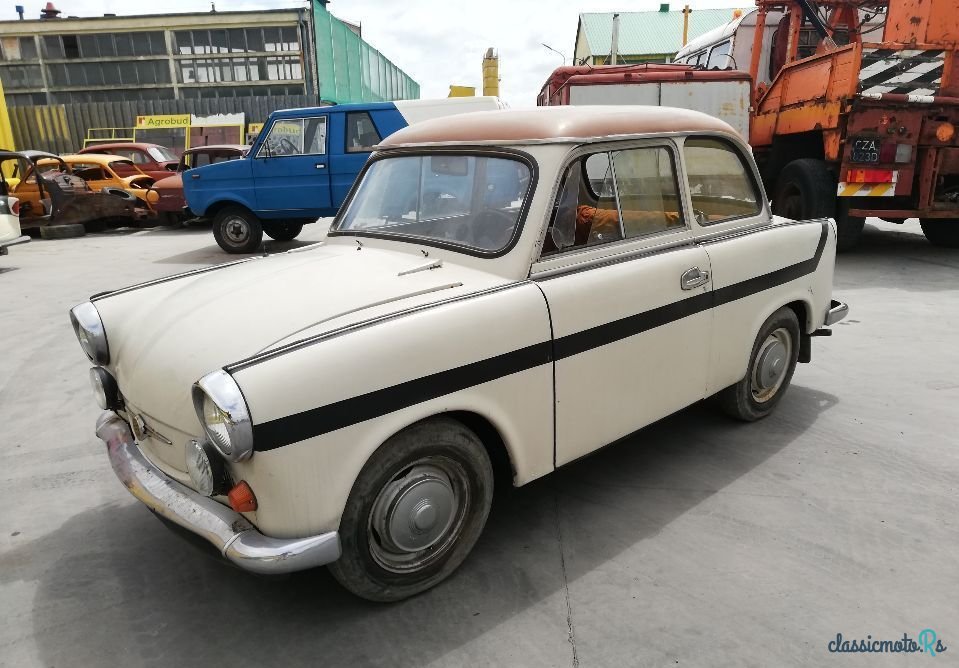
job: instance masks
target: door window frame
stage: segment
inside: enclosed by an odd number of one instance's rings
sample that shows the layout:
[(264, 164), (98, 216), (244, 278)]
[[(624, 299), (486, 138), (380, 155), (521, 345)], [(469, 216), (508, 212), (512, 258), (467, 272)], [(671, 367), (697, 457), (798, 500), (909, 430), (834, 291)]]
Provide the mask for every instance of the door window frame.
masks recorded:
[[(674, 136), (582, 144), (573, 148), (563, 161), (551, 190), (542, 231), (536, 247), (536, 257), (530, 269), (530, 278), (537, 278), (586, 269), (599, 265), (630, 260), (636, 257), (665, 251), (673, 248), (690, 245), (694, 242), (694, 233), (691, 218), (692, 211), (681, 151)], [(553, 213), (565, 182), (566, 173), (570, 166), (591, 154), (633, 149), (637, 148), (665, 148), (672, 158), (678, 203), (681, 209), (682, 227), (668, 228), (659, 232), (551, 253), (545, 257), (542, 250), (552, 222)], [(621, 207), (616, 186), (617, 210)]]
[[(287, 118), (277, 118), (273, 120), (267, 128), (265, 128), (265, 133), (261, 132), (263, 139), (258, 148), (256, 154), (256, 159), (273, 159), (290, 158), (314, 156), (327, 156), (329, 153), (329, 140), (330, 114), (318, 114), (318, 115)], [(303, 139), (304, 143), (304, 152), (297, 154), (273, 155), (264, 153), (274, 126), (279, 122), (300, 121), (304, 123), (303, 128), (304, 135)], [(315, 119), (322, 119), (325, 127), (323, 147), (323, 153), (311, 153), (305, 152), (306, 134), (306, 121)]]
[(370, 111), (364, 111), (350, 111), (345, 113), (344, 151), (347, 154), (354, 154), (369, 153), (373, 151), (372, 147), (368, 148), (364, 147), (355, 148), (350, 146), (349, 142), (350, 138), (350, 124), (351, 118), (360, 115), (365, 115), (373, 127), (379, 139), (377, 143), (383, 142), (383, 135), (376, 123)]

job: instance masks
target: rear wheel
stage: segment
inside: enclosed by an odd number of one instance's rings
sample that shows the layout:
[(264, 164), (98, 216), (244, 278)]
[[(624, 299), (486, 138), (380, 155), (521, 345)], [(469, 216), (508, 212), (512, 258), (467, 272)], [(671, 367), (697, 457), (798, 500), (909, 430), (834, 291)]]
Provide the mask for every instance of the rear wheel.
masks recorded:
[(256, 215), (242, 207), (227, 207), (216, 214), (213, 225), (214, 236), (219, 246), (226, 252), (235, 254), (256, 252), (262, 242), (263, 229), (260, 221)]
[(264, 225), (264, 231), (267, 236), (277, 241), (289, 241), (295, 239), (301, 232), (303, 228), (303, 223), (287, 222), (271, 222)]
[(858, 217), (850, 216), (848, 212), (852, 205), (850, 198), (839, 198), (836, 208), (836, 213), (835, 217), (837, 228), (837, 251), (842, 252), (850, 250), (858, 245), (861, 237), (865, 222), (865, 217)]
[(835, 183), (824, 161), (815, 159), (803, 158), (788, 163), (778, 177), (772, 204), (773, 212), (778, 215), (797, 220), (820, 218), (833, 216), (835, 209)]
[(449, 576), (467, 557), (484, 527), (492, 501), (494, 478), (488, 454), (476, 434), (457, 421), (444, 418), (435, 418), (414, 425), (389, 439), (372, 455), (355, 482), (342, 516), (339, 532), (343, 555), (329, 567), (332, 574), (346, 589), (365, 599), (384, 602), (401, 600), (431, 588)]
[(746, 375), (742, 380), (720, 392), (717, 397), (725, 413), (743, 421), (755, 421), (770, 414), (785, 392), (792, 378), (798, 359), (800, 343), (800, 328), (797, 316), (791, 308), (783, 307), (770, 316), (760, 329), (752, 350)]
[(930, 243), (936, 246), (952, 248), (959, 248), (959, 219), (920, 219), (920, 226), (925, 236)]

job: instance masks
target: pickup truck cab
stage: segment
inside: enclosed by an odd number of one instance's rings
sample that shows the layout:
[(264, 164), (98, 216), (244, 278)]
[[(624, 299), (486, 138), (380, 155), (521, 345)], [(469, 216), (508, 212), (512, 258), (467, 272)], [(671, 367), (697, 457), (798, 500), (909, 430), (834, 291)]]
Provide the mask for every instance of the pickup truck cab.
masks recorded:
[(264, 232), (274, 240), (287, 241), (298, 236), (304, 224), (335, 215), (375, 145), (401, 128), (426, 119), (469, 112), (502, 109), (504, 105), (495, 97), (476, 97), (341, 105), (276, 111), (271, 114), (245, 158), (194, 169), (183, 177), (187, 205), (197, 217), (212, 219), (216, 242), (228, 253), (249, 253), (258, 250)]

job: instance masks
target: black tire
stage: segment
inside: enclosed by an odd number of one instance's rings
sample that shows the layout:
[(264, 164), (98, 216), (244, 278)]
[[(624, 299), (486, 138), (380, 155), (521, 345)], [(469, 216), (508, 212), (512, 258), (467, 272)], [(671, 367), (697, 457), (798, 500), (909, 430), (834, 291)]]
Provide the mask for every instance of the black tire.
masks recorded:
[[(457, 421), (446, 418), (434, 418), (414, 425), (390, 438), (369, 459), (352, 487), (340, 524), (341, 558), (329, 566), (332, 575), (348, 590), (364, 599), (380, 602), (399, 601), (429, 589), (445, 579), (464, 561), (482, 532), (492, 502), (494, 478), (489, 456), (477, 435)], [(416, 521), (424, 517), (422, 526)]]
[(303, 228), (303, 223), (290, 222), (287, 221), (283, 222), (269, 222), (264, 225), (264, 231), (267, 236), (277, 241), (290, 241), (296, 238), (301, 232)]
[(772, 207), (775, 214), (796, 220), (814, 219), (833, 216), (836, 208), (836, 184), (824, 161), (816, 159), (802, 158), (788, 163), (777, 178)]
[(233, 254), (252, 253), (257, 251), (262, 241), (263, 231), (262, 225), (258, 217), (247, 209), (237, 206), (231, 206), (221, 210), (216, 214), (213, 224), (213, 231), (216, 242), (225, 252)]
[(853, 249), (859, 244), (864, 226), (865, 222), (865, 217), (858, 217), (850, 216), (848, 212), (852, 205), (848, 198), (839, 198), (836, 208), (836, 213), (835, 217), (837, 228), (837, 252), (845, 252)]
[[(717, 398), (723, 411), (732, 417), (745, 421), (755, 421), (769, 415), (781, 399), (789, 385), (797, 363), (800, 344), (800, 326), (795, 312), (786, 306), (776, 311), (761, 327), (751, 352), (747, 372), (742, 380), (718, 393)], [(784, 334), (789, 338), (789, 346), (778, 355), (775, 346), (783, 343), (779, 337)]]
[(83, 224), (65, 224), (63, 225), (51, 225), (40, 227), (40, 236), (44, 239), (48, 240), (74, 238), (86, 235), (86, 230)]
[(920, 219), (920, 226), (927, 240), (933, 245), (941, 247), (954, 248), (959, 248), (959, 219)]

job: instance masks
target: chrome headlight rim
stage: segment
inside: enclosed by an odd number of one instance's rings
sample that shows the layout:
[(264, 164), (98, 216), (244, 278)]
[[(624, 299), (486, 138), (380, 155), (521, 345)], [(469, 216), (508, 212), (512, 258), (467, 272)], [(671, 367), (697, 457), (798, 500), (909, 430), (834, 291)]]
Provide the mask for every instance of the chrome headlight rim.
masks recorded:
[[(250, 413), (244, 397), (237, 383), (229, 373), (221, 369), (206, 375), (194, 384), (192, 391), (194, 407), (205, 434), (212, 446), (228, 461), (237, 462), (249, 459), (253, 453), (253, 433)], [(205, 401), (210, 400), (219, 412), (226, 430), (226, 444), (219, 439), (221, 435), (214, 431), (206, 420)]]
[[(74, 307), (69, 313), (74, 330), (82, 349), (90, 361), (102, 367), (110, 363), (109, 346), (105, 330), (99, 313), (94, 304), (88, 301)], [(83, 334), (86, 334), (86, 343)]]
[(123, 402), (116, 379), (105, 369), (97, 366), (96, 366), (90, 369), (89, 373), (89, 377), (96, 401), (99, 407), (104, 410), (117, 410), (123, 407)]

